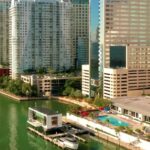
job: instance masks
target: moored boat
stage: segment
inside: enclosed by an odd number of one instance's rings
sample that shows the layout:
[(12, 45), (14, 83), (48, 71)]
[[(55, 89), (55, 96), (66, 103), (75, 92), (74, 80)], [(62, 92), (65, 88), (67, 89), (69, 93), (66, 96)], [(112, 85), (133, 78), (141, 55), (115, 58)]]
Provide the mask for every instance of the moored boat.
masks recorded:
[(79, 145), (78, 141), (73, 137), (71, 136), (64, 136), (66, 137), (62, 137), (56, 140), (60, 141), (58, 142), (64, 145), (64, 149), (65, 148), (73, 150), (77, 150)]

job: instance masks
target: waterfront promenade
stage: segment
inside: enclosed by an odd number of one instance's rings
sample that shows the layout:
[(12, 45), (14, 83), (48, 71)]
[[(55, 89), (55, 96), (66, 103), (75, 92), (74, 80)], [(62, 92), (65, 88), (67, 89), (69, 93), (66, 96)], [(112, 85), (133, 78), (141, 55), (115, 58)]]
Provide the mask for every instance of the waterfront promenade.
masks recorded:
[(21, 101), (34, 100), (45, 100), (49, 98), (45, 97), (24, 97), (18, 96), (9, 92), (2, 90), (0, 90), (0, 94), (4, 95), (16, 101)]
[(98, 137), (102, 138), (113, 143), (117, 144), (126, 148), (130, 150), (149, 150), (150, 146), (150, 142), (144, 140), (132, 135), (126, 134), (128, 133), (121, 132), (117, 133), (114, 129), (107, 127), (96, 122), (96, 120), (87, 120), (89, 119), (79, 117), (72, 114), (67, 113), (67, 114), (66, 118), (63, 119), (67, 121), (65, 122), (69, 122), (76, 125), (81, 127), (89, 131), (94, 134)]
[(95, 109), (95, 107), (84, 101), (79, 101), (71, 98), (59, 96), (54, 96), (51, 98), (57, 99), (61, 101), (63, 101), (67, 103), (71, 103), (85, 108), (91, 109)]

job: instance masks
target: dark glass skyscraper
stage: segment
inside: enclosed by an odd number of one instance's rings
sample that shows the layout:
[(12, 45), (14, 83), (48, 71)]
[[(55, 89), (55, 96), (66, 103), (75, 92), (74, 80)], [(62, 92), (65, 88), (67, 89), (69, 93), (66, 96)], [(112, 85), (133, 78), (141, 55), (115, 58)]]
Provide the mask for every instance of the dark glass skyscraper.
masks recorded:
[(95, 92), (95, 90), (98, 85), (99, 74), (98, 69), (98, 60), (99, 44), (99, 0), (90, 0), (90, 20), (89, 29), (90, 33), (89, 38), (90, 39), (89, 46), (90, 52), (89, 56), (90, 72), (90, 97), (93, 97)]

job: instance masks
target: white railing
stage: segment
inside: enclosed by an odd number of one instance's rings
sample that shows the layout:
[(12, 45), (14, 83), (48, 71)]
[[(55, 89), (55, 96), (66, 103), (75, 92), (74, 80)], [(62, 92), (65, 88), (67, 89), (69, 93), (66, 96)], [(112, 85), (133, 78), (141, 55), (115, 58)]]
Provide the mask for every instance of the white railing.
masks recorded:
[(118, 134), (117, 135), (115, 130), (100, 124), (96, 123), (96, 120), (95, 122), (90, 120), (88, 120), (84, 118), (79, 117), (72, 114), (67, 113), (66, 117), (67, 119), (72, 121), (84, 127), (92, 129), (94, 132), (97, 128), (98, 129), (101, 131), (106, 133), (107, 134), (108, 132), (108, 136), (111, 135), (115, 137), (116, 138), (117, 136), (119, 140), (120, 138), (120, 141), (130, 144), (128, 143), (134, 143), (135, 145), (136, 146), (142, 149), (143, 150), (150, 150), (150, 142), (140, 139), (138, 139), (138, 141), (140, 140), (140, 142), (135, 143), (135, 141), (137, 141), (137, 137), (121, 132)]

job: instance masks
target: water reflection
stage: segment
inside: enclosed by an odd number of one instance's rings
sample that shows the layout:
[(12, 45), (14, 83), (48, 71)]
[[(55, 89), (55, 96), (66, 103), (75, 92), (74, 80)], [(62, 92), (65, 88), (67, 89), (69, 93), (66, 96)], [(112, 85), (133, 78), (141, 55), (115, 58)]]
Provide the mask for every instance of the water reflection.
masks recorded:
[(17, 140), (17, 127), (18, 121), (16, 107), (13, 105), (12, 105), (9, 110), (9, 124), (10, 134), (9, 141), (10, 139), (9, 146), (10, 150), (17, 150), (17, 145), (16, 140), (17, 142), (16, 138)]

